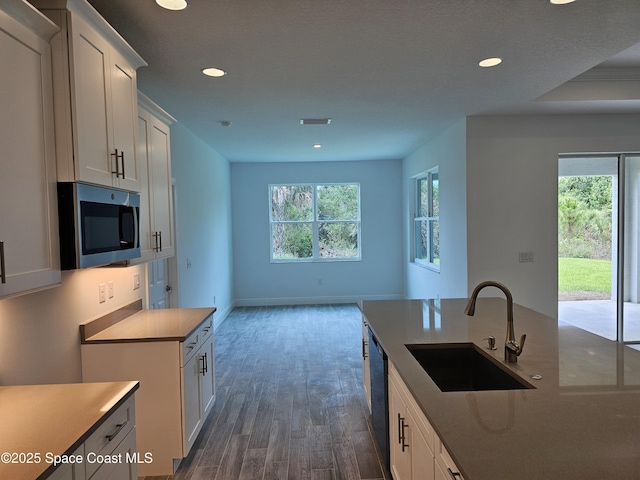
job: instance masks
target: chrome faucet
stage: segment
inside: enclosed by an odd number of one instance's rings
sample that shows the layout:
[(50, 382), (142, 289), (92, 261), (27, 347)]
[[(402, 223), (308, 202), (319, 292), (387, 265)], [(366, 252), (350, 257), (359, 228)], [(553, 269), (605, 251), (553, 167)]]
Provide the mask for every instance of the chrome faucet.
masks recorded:
[(506, 286), (498, 282), (492, 281), (485, 281), (476, 286), (470, 298), (467, 306), (464, 312), (466, 315), (473, 316), (475, 312), (475, 307), (478, 294), (484, 287), (493, 286), (499, 288), (505, 294), (507, 303), (507, 330), (505, 344), (505, 353), (504, 358), (506, 363), (516, 363), (518, 357), (522, 352), (526, 337), (526, 333), (522, 335), (518, 344), (515, 340), (513, 321), (513, 301), (512, 294)]

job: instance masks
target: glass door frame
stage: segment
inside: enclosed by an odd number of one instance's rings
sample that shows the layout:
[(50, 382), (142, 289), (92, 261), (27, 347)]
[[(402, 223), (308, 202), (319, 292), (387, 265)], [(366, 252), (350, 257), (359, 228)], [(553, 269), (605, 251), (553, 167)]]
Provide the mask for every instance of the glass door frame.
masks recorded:
[(616, 243), (611, 247), (615, 249), (615, 264), (611, 267), (616, 269), (615, 273), (616, 317), (616, 342), (629, 345), (640, 344), (640, 339), (624, 341), (625, 321), (624, 314), (625, 292), (625, 254), (627, 199), (626, 191), (627, 187), (627, 158), (639, 157), (640, 153), (628, 152), (604, 153), (601, 153), (589, 153), (561, 154), (557, 157), (559, 162), (564, 159), (617, 158), (617, 194), (615, 200), (617, 204), (614, 206), (617, 223), (616, 228)]

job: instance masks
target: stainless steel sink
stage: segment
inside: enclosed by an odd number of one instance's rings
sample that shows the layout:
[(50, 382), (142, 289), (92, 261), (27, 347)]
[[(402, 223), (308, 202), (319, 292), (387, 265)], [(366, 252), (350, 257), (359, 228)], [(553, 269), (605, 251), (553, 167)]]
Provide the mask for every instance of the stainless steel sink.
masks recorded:
[(423, 344), (405, 345), (442, 392), (463, 391), (530, 389), (536, 388), (493, 359), (472, 343), (457, 343), (453, 344)]

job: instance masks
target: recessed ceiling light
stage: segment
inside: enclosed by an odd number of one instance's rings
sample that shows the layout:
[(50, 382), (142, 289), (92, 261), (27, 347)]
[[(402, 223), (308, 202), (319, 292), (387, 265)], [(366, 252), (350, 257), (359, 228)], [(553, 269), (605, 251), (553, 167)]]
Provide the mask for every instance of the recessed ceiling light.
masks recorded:
[(208, 76), (215, 77), (220, 77), (225, 76), (227, 72), (218, 68), (213, 67), (210, 67), (202, 69), (202, 73)]
[(576, 0), (550, 0), (550, 3), (557, 5), (559, 5), (572, 3)]
[(315, 149), (319, 149), (323, 146), (320, 144), (314, 144), (313, 147)]
[(186, 9), (189, 5), (188, 0), (156, 0), (156, 3), (160, 6), (166, 9), (175, 11), (182, 10)]
[(479, 66), (485, 68), (496, 66), (502, 63), (502, 59), (498, 57), (490, 57), (492, 58), (487, 58), (479, 62)]

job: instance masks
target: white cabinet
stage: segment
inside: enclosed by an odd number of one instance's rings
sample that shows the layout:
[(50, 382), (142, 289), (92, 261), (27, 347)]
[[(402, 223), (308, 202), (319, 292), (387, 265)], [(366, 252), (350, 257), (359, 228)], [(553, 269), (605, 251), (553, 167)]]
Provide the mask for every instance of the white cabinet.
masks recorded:
[(140, 191), (140, 170), (136, 157), (137, 94), (136, 68), (147, 65), (85, 0), (32, 0), (35, 5), (61, 28), (61, 33), (55, 36), (51, 44), (53, 53), (56, 142), (59, 181), (81, 181), (134, 191)]
[(0, 143), (2, 150), (0, 185), (0, 283), (0, 298), (40, 289), (60, 283), (59, 247), (56, 205), (55, 148), (51, 70), (51, 55), (49, 39), (59, 29), (28, 4), (19, 0), (0, 1), (0, 63), (2, 70), (0, 77)]
[(169, 125), (175, 120), (141, 93), (139, 95), (140, 104), (137, 121), (137, 157), (139, 161), (141, 184), (141, 215), (140, 219), (141, 257), (140, 261), (145, 262), (175, 256), (173, 213), (173, 204), (170, 147), (170, 134)]
[(389, 363), (389, 424), (390, 468), (394, 480), (434, 480), (434, 453), (435, 435), (431, 426), (418, 408), (393, 366)]
[(368, 324), (363, 314), (362, 319), (362, 351), (363, 373), (363, 387), (369, 410), (371, 414), (371, 379), (370, 370), (369, 347), (369, 335)]
[[(46, 480), (86, 480), (85, 469), (85, 465), (82, 463), (61, 464)], [(85, 452), (84, 444), (71, 454), (75, 457), (80, 457), (84, 458)]]
[(153, 453), (153, 462), (138, 464), (139, 476), (173, 475), (180, 460), (187, 456), (207, 416), (210, 412), (215, 398), (213, 353), (214, 355), (213, 314), (206, 317), (183, 341), (170, 338), (164, 340), (91, 343), (81, 345), (83, 381), (92, 382), (138, 380), (141, 386), (136, 393), (136, 419), (137, 451), (141, 453), (149, 452)]
[(456, 466), (451, 457), (442, 443), (439, 438), (436, 438), (435, 467), (435, 480), (465, 480), (459, 472), (459, 470)]
[(213, 343), (213, 325), (212, 318), (204, 325), (184, 343), (186, 361), (182, 370), (183, 394), (183, 422), (185, 426), (185, 434), (183, 438), (183, 451), (188, 452), (194, 443), (203, 423), (213, 404), (215, 388), (214, 384)]
[(49, 476), (47, 480), (137, 480), (138, 476), (137, 461), (135, 405), (133, 394), (114, 412), (105, 419), (100, 425), (72, 455), (82, 458), (82, 462), (61, 465)]

